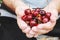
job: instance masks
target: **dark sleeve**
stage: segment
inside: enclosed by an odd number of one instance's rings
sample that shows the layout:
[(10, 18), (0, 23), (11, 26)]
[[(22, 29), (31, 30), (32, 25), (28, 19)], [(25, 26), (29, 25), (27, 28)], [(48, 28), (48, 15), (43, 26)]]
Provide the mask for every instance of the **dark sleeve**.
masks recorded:
[(0, 40), (36, 40), (36, 38), (27, 38), (25, 34), (21, 31), (22, 30), (18, 28), (20, 27), (18, 27), (16, 19), (15, 19), (8, 17), (0, 17), (0, 25), (1, 23), (0, 28)]
[(47, 34), (45, 35), (53, 36), (60, 37), (60, 17), (57, 21), (57, 22), (53, 30)]

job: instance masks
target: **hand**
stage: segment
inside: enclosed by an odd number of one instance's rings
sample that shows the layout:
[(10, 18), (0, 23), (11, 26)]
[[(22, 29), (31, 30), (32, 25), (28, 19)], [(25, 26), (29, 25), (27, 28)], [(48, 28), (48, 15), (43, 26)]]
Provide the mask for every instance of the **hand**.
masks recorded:
[(44, 24), (39, 24), (38, 26), (30, 28), (31, 27), (27, 25), (21, 18), (24, 14), (24, 10), (28, 8), (28, 6), (23, 6), (21, 7), (20, 5), (18, 8), (17, 6), (15, 13), (16, 11), (17, 17), (17, 23), (20, 29), (25, 33), (27, 34), (25, 35), (29, 38), (36, 37), (39, 35), (47, 33), (53, 30), (54, 26), (55, 26), (58, 15), (58, 14), (57, 10), (53, 9), (44, 8), (43, 10), (48, 11), (46, 12), (51, 12), (52, 14), (50, 18), (50, 21)]
[[(15, 12), (17, 16), (17, 23), (19, 27), (22, 31), (22, 32), (26, 33), (30, 32), (31, 29), (30, 26), (27, 25), (21, 18), (24, 14), (24, 10), (30, 8), (24, 4), (22, 5), (24, 6), (20, 6), (16, 7)], [(32, 37), (32, 36), (31, 35), (31, 37)]]
[[(27, 34), (27, 36), (32, 36), (33, 35), (33, 37), (37, 37), (38, 35), (45, 34), (53, 30), (54, 27), (56, 23), (56, 21), (58, 17), (58, 11), (56, 9), (49, 9), (49, 8), (45, 8), (43, 10), (45, 10), (46, 12), (51, 12), (51, 17), (50, 17), (50, 21), (46, 23), (43, 24), (40, 24), (38, 26), (32, 27), (32, 29), (30, 30), (29, 34)], [(31, 35), (31, 34), (33, 34)], [(30, 35), (29, 35), (30, 34)]]

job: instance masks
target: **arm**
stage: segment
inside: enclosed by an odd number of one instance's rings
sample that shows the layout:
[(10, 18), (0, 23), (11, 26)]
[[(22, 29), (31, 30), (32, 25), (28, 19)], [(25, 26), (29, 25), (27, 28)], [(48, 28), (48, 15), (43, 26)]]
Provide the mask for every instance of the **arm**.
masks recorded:
[(3, 0), (3, 3), (14, 11), (16, 10), (13, 9), (15, 9), (11, 2), (8, 0)]
[(60, 11), (60, 0), (52, 0), (49, 4), (49, 6), (48, 4), (46, 8), (52, 9), (56, 9), (59, 13)]
[[(17, 7), (28, 8), (28, 6), (27, 6), (20, 0), (3, 0), (4, 4), (5, 4), (10, 8), (15, 11), (15, 10)], [(23, 5), (23, 6), (22, 7), (22, 5)]]
[[(33, 34), (33, 36), (32, 35), (30, 35), (31, 33), (34, 33), (33, 31), (36, 30), (36, 29), (33, 28), (32, 29), (28, 28), (27, 24), (25, 22), (23, 22), (23, 20), (21, 20), (19, 16), (21, 16), (21, 13), (23, 14), (24, 11), (26, 8), (30, 8), (27, 6), (21, 0), (3, 0), (4, 3), (13, 10), (13, 8), (17, 15), (19, 15), (17, 16), (17, 22), (20, 29), (22, 29), (22, 31), (24, 31), (26, 33), (26, 35), (28, 35), (28, 37), (37, 37), (39, 34), (44, 34), (50, 32), (53, 29), (56, 23), (56, 21), (53, 20), (56, 20), (56, 17), (55, 16), (56, 16), (56, 14), (58, 14), (58, 12), (60, 12), (60, 5), (59, 4), (60, 4), (60, 0), (53, 0), (49, 3), (49, 5), (47, 5), (47, 7), (44, 8), (44, 10), (52, 12), (52, 14), (53, 16), (51, 16), (51, 19), (55, 22), (50, 22), (39, 26), (39, 25), (37, 27), (40, 27), (43, 26), (43, 29), (42, 30), (40, 29), (39, 30), (37, 29), (37, 32), (35, 32), (35, 34)], [(21, 12), (21, 8), (24, 9), (24, 10), (22, 10), (22, 12)], [(28, 32), (26, 32), (26, 28), (28, 30)], [(25, 28), (24, 30), (22, 28)], [(31, 32), (30, 34), (29, 32)], [(23, 25), (23, 24), (25, 24)], [(53, 18), (53, 19), (52, 18)], [(49, 25), (48, 25), (49, 24)], [(51, 25), (50, 24), (51, 24)], [(49, 26), (50, 25), (50, 26)], [(29, 29), (29, 30), (28, 29)], [(32, 32), (31, 32), (32, 31)], [(38, 33), (37, 32), (38, 32)], [(29, 33), (29, 34), (28, 34)]]

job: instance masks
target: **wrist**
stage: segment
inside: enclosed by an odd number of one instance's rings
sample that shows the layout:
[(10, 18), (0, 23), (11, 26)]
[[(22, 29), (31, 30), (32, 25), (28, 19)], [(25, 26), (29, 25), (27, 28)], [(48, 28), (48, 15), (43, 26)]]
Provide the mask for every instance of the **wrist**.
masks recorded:
[(18, 7), (26, 9), (29, 8), (28, 5), (24, 4), (25, 3), (21, 1), (23, 0), (14, 0), (13, 3), (15, 9)]
[(50, 5), (49, 5), (43, 9), (46, 10), (44, 11), (51, 12), (51, 14), (55, 16), (56, 20), (58, 19), (58, 12), (57, 8)]

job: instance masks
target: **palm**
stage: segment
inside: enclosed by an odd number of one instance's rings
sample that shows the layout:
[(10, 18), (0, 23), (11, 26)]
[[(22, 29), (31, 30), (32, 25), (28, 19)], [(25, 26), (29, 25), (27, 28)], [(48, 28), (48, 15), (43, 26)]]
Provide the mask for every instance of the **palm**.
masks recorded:
[(40, 24), (36, 27), (29, 28), (31, 27), (27, 25), (21, 18), (24, 14), (24, 10), (27, 8), (23, 9), (25, 8), (21, 9), (19, 6), (16, 10), (17, 18), (17, 22), (20, 29), (22, 29), (23, 32), (27, 34), (25, 35), (30, 38), (32, 37), (36, 37), (40, 34), (44, 34), (50, 32), (54, 27), (56, 23), (56, 18), (57, 20), (58, 13), (55, 9), (51, 10), (50, 8), (50, 10), (46, 8), (42, 10), (45, 10), (47, 12), (51, 12), (52, 13), (50, 19), (50, 21), (44, 24)]

